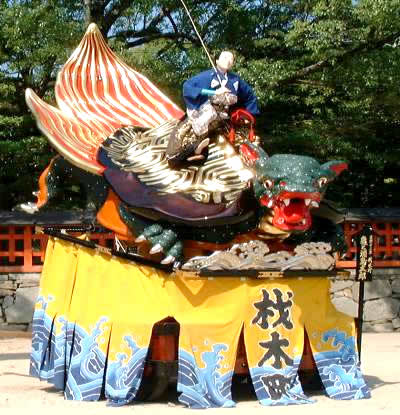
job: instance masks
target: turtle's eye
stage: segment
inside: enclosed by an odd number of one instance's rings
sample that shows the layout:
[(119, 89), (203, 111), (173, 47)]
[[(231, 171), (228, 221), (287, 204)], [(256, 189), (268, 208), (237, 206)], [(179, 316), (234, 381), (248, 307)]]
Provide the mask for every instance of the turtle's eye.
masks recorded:
[(317, 182), (318, 186), (321, 187), (325, 186), (328, 182), (328, 179), (326, 177), (322, 177), (318, 179)]
[(270, 179), (266, 179), (263, 184), (266, 189), (271, 189), (274, 185), (274, 181)]

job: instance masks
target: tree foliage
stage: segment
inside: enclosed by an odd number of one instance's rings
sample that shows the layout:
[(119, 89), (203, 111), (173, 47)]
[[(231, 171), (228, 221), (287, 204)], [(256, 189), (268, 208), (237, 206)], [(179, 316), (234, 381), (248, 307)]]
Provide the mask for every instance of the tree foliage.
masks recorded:
[[(234, 50), (236, 57), (235, 70), (252, 85), (257, 94), (262, 112), (257, 126), (265, 148), (271, 153), (289, 152), (311, 155), (323, 161), (331, 159), (347, 159), (351, 168), (331, 189), (330, 197), (345, 206), (398, 206), (400, 202), (399, 177), (400, 146), (399, 133), (400, 107), (400, 0), (220, 0), (216, 1), (185, 0), (201, 35), (214, 59), (222, 49)], [(114, 50), (136, 69), (148, 76), (173, 99), (181, 105), (181, 84), (190, 76), (210, 66), (196, 34), (179, 0), (87, 0), (83, 2), (60, 0), (0, 0), (0, 161), (2, 165), (0, 176), (0, 208), (10, 208), (17, 200), (25, 198), (32, 181), (48, 160), (50, 151), (36, 130), (24, 102), (24, 89), (30, 86), (41, 96), (51, 101), (56, 73), (80, 39), (88, 23), (96, 22)], [(10, 154), (15, 154), (20, 164), (13, 170), (10, 166)]]
[(52, 153), (44, 138), (39, 133), (25, 103), (25, 90), (29, 87), (35, 90), (40, 96), (51, 99), (53, 95), (54, 80), (57, 72), (68, 56), (68, 48), (72, 47), (79, 40), (84, 26), (77, 15), (78, 9), (64, 5), (64, 1), (56, 0), (41, 1), (37, 0), (1, 0), (0, 5), (0, 168), (0, 209), (10, 209), (17, 203), (32, 198), (31, 192), (36, 190), (38, 176), (48, 162)]

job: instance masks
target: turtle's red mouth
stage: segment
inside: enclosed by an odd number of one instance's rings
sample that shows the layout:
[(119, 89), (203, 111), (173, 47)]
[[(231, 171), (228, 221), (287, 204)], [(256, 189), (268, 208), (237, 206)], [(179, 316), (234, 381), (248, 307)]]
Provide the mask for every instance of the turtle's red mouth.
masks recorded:
[(287, 231), (304, 231), (310, 228), (312, 221), (310, 211), (311, 208), (318, 207), (322, 196), (318, 193), (286, 192), (282, 192), (276, 197), (270, 198), (267, 196), (263, 196), (260, 200), (261, 204), (273, 210), (273, 217), (272, 224), (279, 229)]

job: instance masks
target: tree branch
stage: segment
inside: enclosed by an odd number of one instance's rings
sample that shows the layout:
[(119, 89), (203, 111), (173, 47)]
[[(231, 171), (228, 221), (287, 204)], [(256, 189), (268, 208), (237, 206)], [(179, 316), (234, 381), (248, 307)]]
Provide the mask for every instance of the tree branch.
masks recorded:
[[(121, 0), (113, 6), (106, 14), (103, 20), (104, 20), (103, 29), (105, 33), (108, 33), (111, 28), (118, 18), (122, 15), (125, 10), (131, 6), (133, 0)], [(156, 30), (157, 25), (159, 25), (165, 17), (166, 17), (162, 8), (151, 20), (146, 27), (146, 20), (148, 16), (144, 15), (143, 14), (144, 20), (143, 30), (152, 30), (150, 29)]]
[(54, 78), (52, 75), (52, 71), (53, 71), (56, 60), (55, 56), (47, 62), (46, 61), (45, 66), (46, 72), (45, 70), (45, 75), (41, 80), (38, 86), (37, 92), (40, 96), (44, 96), (46, 92), (49, 88), (49, 84)]
[(164, 7), (162, 9), (164, 14), (170, 22), (173, 28), (175, 33), (177, 33), (179, 32), (176, 24), (173, 18), (172, 17), (170, 12), (168, 8)]
[(380, 39), (374, 42), (364, 43), (355, 48), (345, 51), (342, 55), (335, 58), (334, 62), (328, 59), (320, 61), (299, 70), (287, 77), (278, 81), (278, 85), (283, 85), (293, 83), (299, 80), (299, 79), (307, 77), (307, 76), (320, 70), (327, 67), (333, 67), (338, 64), (343, 63), (348, 57), (379, 49), (383, 47), (387, 44), (395, 41), (400, 35), (400, 31), (389, 35), (382, 39)]
[[(119, 0), (119, 1), (112, 5), (112, 7), (104, 14), (103, 21), (103, 29), (105, 33), (108, 33), (112, 26), (115, 22), (128, 7), (130, 7), (132, 0)], [(105, 8), (104, 6), (104, 10), (105, 12)], [(107, 5), (109, 2), (108, 0)]]
[(177, 32), (179, 33), (156, 33), (150, 34), (150, 33), (143, 35), (138, 35), (134, 37), (140, 38), (135, 40), (126, 42), (127, 47), (130, 48), (142, 45), (158, 39), (164, 39), (177, 40), (181, 41), (184, 39), (188, 40), (192, 43), (197, 44), (199, 43), (197, 39), (192, 38), (187, 35), (183, 33)]
[(311, 80), (298, 79), (294, 81), (293, 82), (293, 83), (298, 84), (310, 85), (311, 86), (321, 88), (326, 88), (333, 87), (330, 85), (322, 82)]

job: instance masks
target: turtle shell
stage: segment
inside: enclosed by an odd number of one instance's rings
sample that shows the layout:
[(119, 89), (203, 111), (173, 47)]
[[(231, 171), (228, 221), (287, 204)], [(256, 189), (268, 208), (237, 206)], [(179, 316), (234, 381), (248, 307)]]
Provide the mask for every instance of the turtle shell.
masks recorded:
[(214, 136), (208, 148), (208, 157), (204, 163), (190, 165), (177, 169), (169, 168), (166, 153), (169, 138), (178, 121), (170, 121), (156, 128), (145, 130), (132, 127), (124, 127), (118, 130), (103, 143), (99, 150), (98, 161), (105, 166), (104, 176), (112, 188), (124, 203), (137, 212), (152, 219), (163, 219), (187, 222), (193, 225), (198, 222), (202, 223), (224, 218), (238, 221), (249, 209), (249, 196), (247, 190), (253, 174), (244, 164), (232, 145), (221, 135)]

